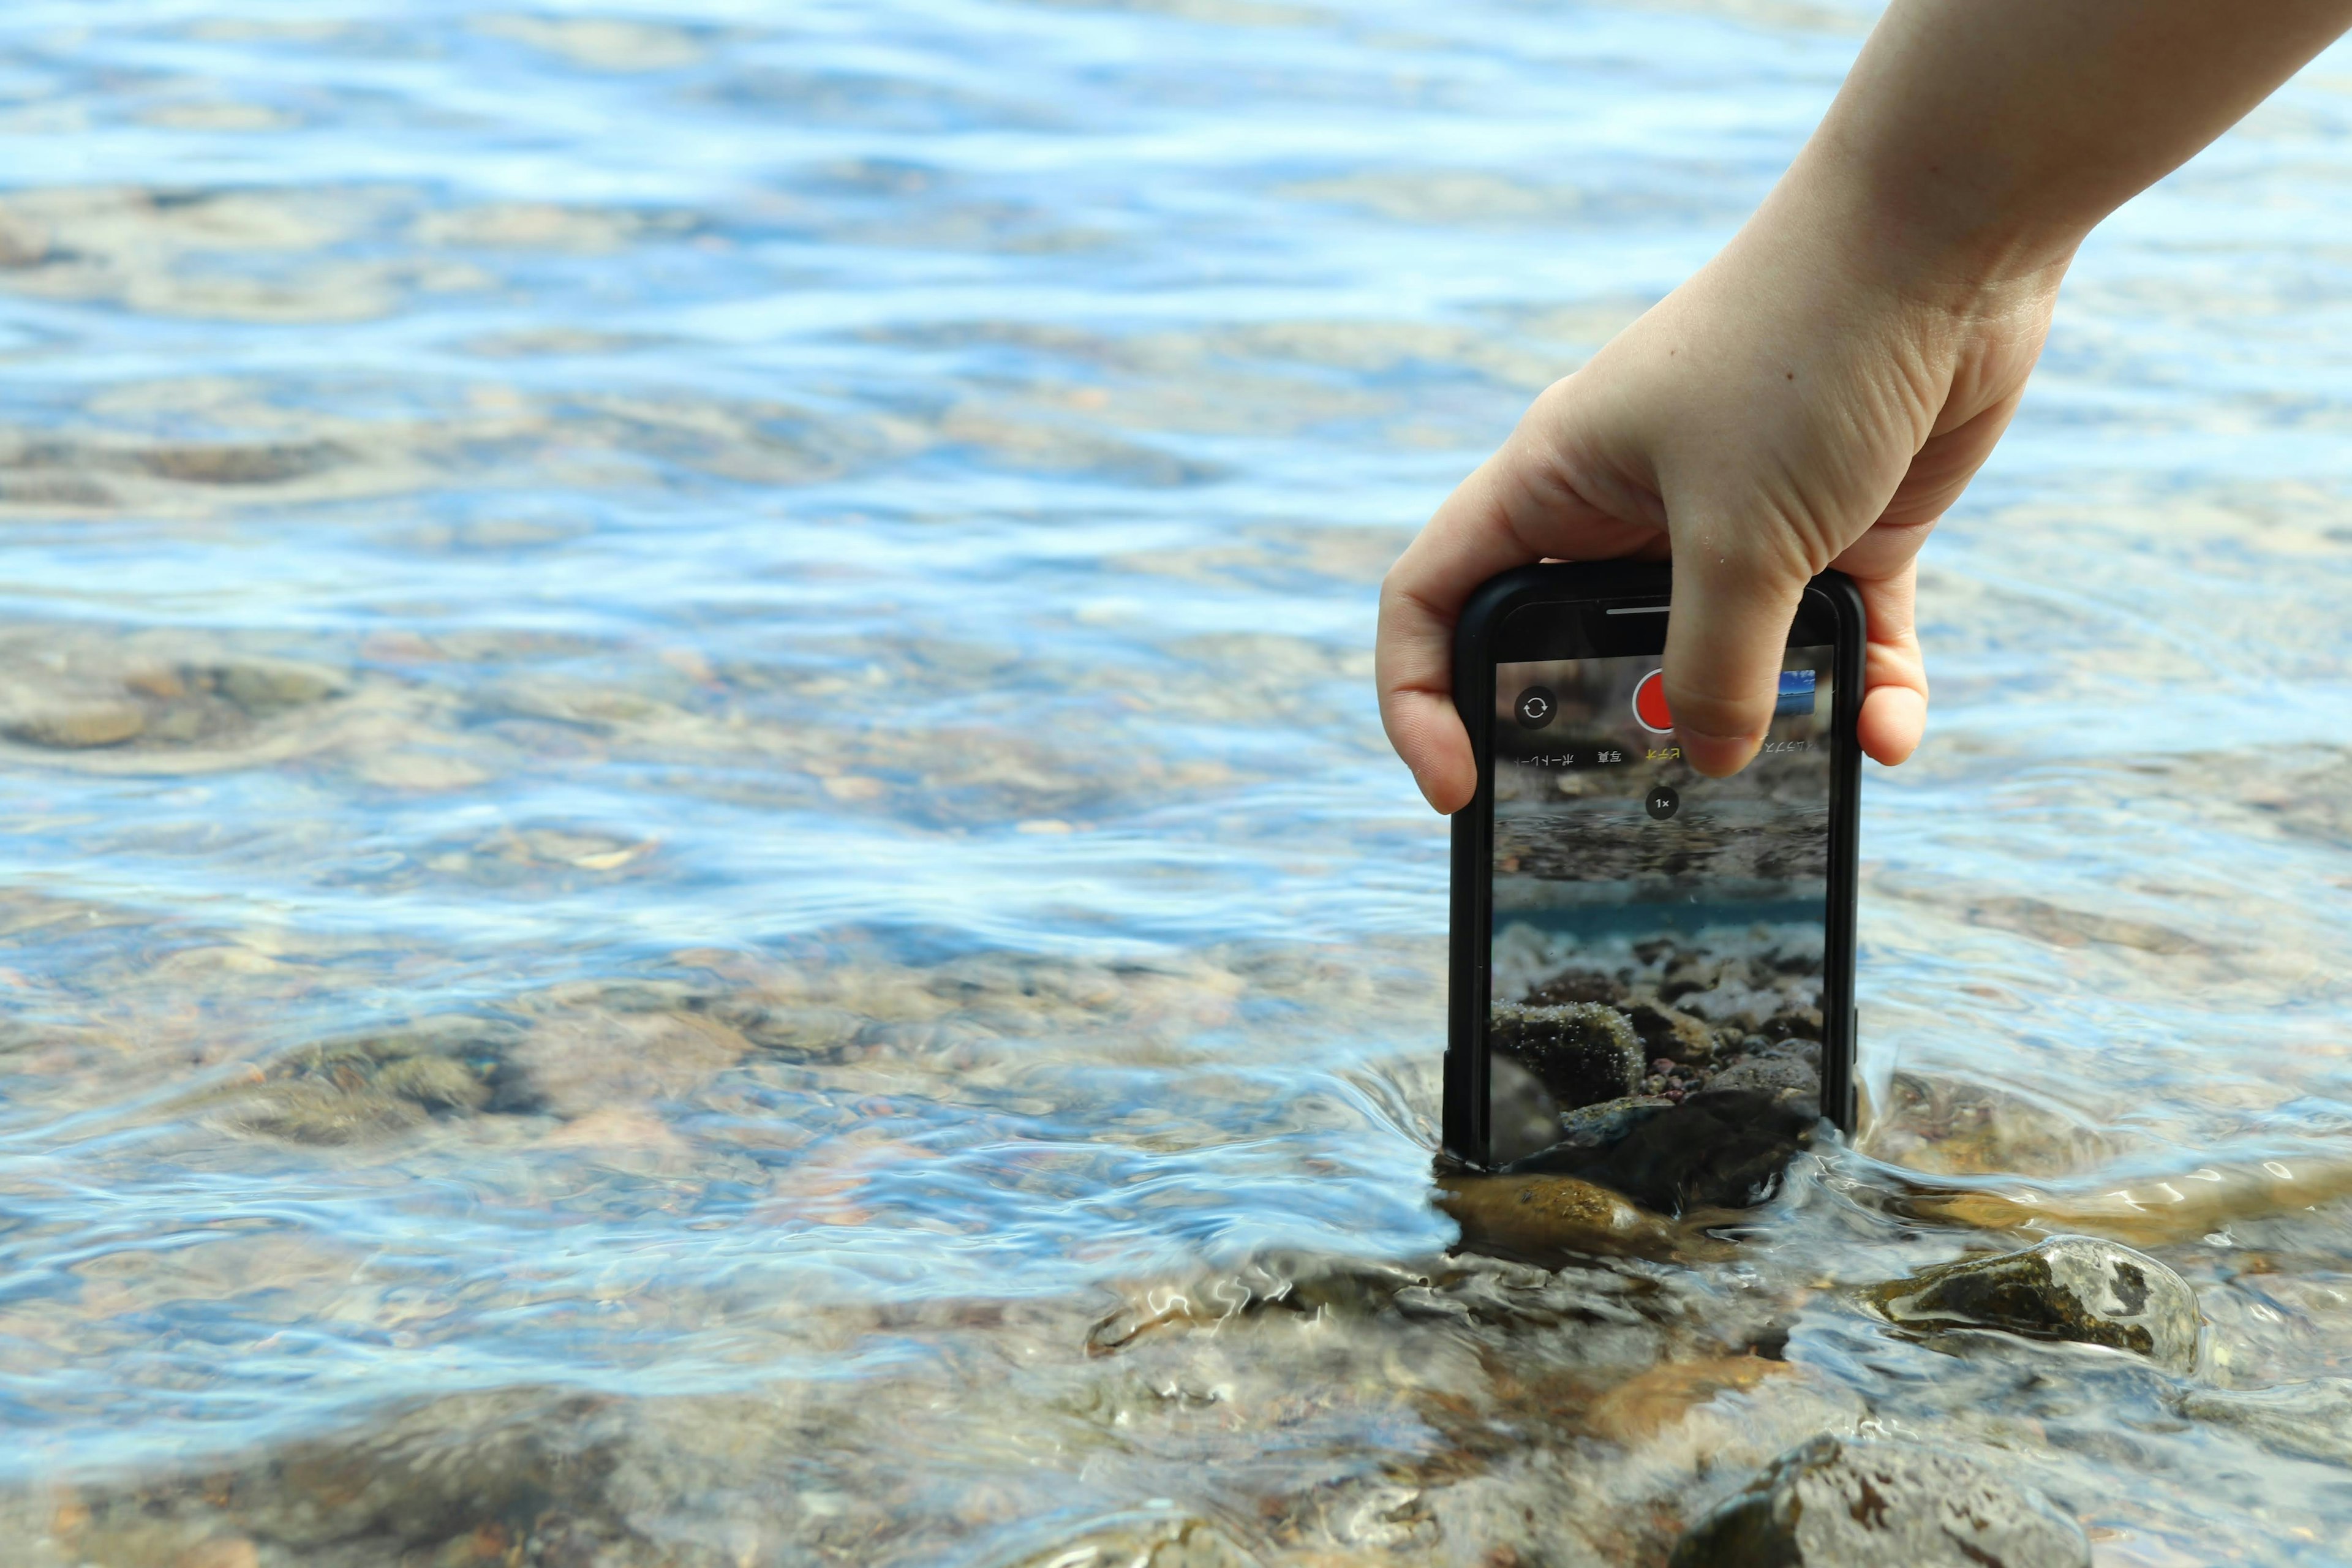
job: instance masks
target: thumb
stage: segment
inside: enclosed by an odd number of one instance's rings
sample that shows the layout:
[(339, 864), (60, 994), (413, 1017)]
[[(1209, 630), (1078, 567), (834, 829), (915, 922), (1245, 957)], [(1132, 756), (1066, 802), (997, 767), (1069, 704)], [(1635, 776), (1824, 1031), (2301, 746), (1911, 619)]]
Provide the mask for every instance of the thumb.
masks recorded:
[(1778, 550), (1747, 531), (1696, 530), (1675, 542), (1664, 683), (1676, 736), (1686, 761), (1703, 775), (1724, 776), (1739, 771), (1759, 748), (1772, 715), (1790, 628), (1811, 571), (1794, 549)]

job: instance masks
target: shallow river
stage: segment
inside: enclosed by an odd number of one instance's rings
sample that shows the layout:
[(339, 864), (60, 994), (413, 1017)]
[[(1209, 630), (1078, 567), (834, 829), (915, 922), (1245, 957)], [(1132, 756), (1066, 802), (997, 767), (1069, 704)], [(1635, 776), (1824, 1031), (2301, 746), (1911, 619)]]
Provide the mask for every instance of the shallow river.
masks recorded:
[[(17, 0), (0, 20), (0, 1515), (7, 1562), (218, 1568), (288, 1563), (1657, 1563), (1691, 1515), (1812, 1433), (1899, 1435), (1975, 1458), (2078, 1516), (2102, 1564), (2328, 1563), (2352, 1535), (2352, 1437), (2280, 1438), (2286, 1386), (2352, 1376), (2352, 51), (2339, 49), (2086, 247), (2019, 426), (1927, 557), (1936, 715), (1919, 760), (1866, 779), (1861, 989), (1873, 1131), (1801, 1162), (1779, 1202), (1737, 1237), (1653, 1234), (1550, 1271), (1467, 1253), (1432, 1196), (1446, 844), (1381, 742), (1368, 682), (1373, 584), (1412, 527), (1526, 402), (1718, 246), (1800, 142), (1856, 48), (1867, 9), (1776, 0), (1596, 6), (1205, 0), (658, 1), (504, 12), (444, 0)], [(1899, 1338), (1856, 1295), (1908, 1269), (2067, 1229), (2133, 1242), (2181, 1271), (2207, 1323), (2193, 1372), (2080, 1347)]]

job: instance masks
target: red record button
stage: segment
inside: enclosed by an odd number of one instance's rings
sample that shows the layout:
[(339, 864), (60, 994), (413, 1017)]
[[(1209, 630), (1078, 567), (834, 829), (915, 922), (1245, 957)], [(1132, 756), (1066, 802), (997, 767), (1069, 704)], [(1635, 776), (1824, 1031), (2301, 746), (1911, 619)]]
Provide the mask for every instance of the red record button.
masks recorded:
[(1636, 687), (1633, 699), (1633, 710), (1637, 721), (1653, 733), (1663, 733), (1673, 730), (1673, 722), (1664, 689), (1662, 670), (1654, 670), (1644, 677)]

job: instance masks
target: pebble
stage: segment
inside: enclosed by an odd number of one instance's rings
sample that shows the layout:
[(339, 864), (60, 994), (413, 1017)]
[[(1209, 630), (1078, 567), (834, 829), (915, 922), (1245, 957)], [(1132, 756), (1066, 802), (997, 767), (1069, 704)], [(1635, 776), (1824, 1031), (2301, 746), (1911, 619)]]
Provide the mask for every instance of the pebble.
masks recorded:
[(34, 745), (63, 750), (88, 749), (118, 744), (137, 737), (146, 727), (144, 710), (130, 701), (96, 701), (37, 712), (8, 722), (5, 731), (10, 738)]
[(2060, 1237), (2022, 1251), (1967, 1258), (1866, 1289), (1865, 1298), (1889, 1322), (1930, 1333), (1992, 1329), (2032, 1339), (2100, 1345), (2138, 1354), (2179, 1373), (2194, 1367), (2200, 1320), (2193, 1290), (2174, 1270), (2156, 1259), (2116, 1242), (2084, 1237)]
[(1684, 1535), (1673, 1552), (1668, 1568), (2087, 1568), (2092, 1558), (2082, 1527), (2029, 1489), (2014, 1487), (1980, 1467), (1957, 1456), (1906, 1444), (1853, 1443), (1822, 1436), (1783, 1456), (1750, 1486), (1716, 1509)]
[(1199, 1519), (1188, 1518), (1114, 1525), (1058, 1544), (1020, 1560), (1020, 1568), (1255, 1568), (1256, 1560), (1215, 1528)]
[(1504, 1005), (1492, 1009), (1491, 1043), (1533, 1073), (1563, 1109), (1620, 1099), (1636, 1093), (1647, 1062), (1641, 1040), (1622, 1013), (1602, 1003), (1580, 1003), (1540, 1006)]
[(1711, 1085), (1636, 1127), (1583, 1174), (1604, 1182), (1636, 1201), (1660, 1212), (1676, 1214), (1696, 1207), (1742, 1207), (1766, 1199), (1778, 1186), (1790, 1157), (1803, 1145), (1819, 1116), (1814, 1102), (1783, 1099), (1760, 1089), (1723, 1089)]
[(1491, 1248), (1532, 1261), (1572, 1254), (1651, 1253), (1671, 1251), (1675, 1238), (1670, 1227), (1609, 1188), (1570, 1176), (1537, 1174), (1455, 1177), (1436, 1193), (1437, 1205), (1461, 1225), (1465, 1247)]

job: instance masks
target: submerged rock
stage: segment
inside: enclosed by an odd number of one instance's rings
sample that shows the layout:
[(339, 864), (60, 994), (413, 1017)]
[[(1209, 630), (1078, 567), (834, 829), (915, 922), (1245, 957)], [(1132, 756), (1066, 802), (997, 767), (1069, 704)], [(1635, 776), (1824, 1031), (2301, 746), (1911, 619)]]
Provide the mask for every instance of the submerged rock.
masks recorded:
[(1964, 1258), (1866, 1289), (1865, 1298), (1890, 1323), (1927, 1333), (1992, 1329), (2032, 1339), (2100, 1345), (2143, 1355), (2173, 1371), (2186, 1372), (2194, 1366), (2200, 1320), (2192, 1289), (2168, 1266), (2120, 1244), (2089, 1237), (2062, 1236), (2023, 1251)]
[(144, 711), (135, 703), (118, 700), (99, 700), (72, 705), (51, 707), (7, 721), (4, 732), (13, 740), (54, 750), (81, 750), (119, 744), (137, 737), (146, 727)]
[(1734, 1058), (1707, 1081), (1709, 1088), (1719, 1090), (1753, 1089), (1768, 1094), (1776, 1103), (1795, 1106), (1801, 1104), (1809, 1109), (1808, 1120), (1817, 1119), (1821, 1083), (1817, 1068), (1796, 1051), (1767, 1050), (1749, 1053)]
[(1823, 1436), (1784, 1456), (1747, 1489), (1721, 1505), (1685, 1533), (1672, 1553), (1669, 1568), (2084, 1568), (2091, 1562), (2087, 1539), (2079, 1525), (2030, 1489), (2014, 1487), (1969, 1460), (1910, 1445), (1847, 1443)]
[(1763, 1201), (1776, 1190), (1790, 1157), (1809, 1141), (1819, 1114), (1814, 1102), (1787, 1099), (1762, 1088), (1708, 1089), (1642, 1122), (1581, 1173), (1657, 1211), (1676, 1214), (1696, 1207), (1739, 1207)]
[(2233, 1426), (2269, 1447), (2293, 1456), (2352, 1467), (2352, 1379), (2322, 1379), (2314, 1382), (2260, 1391), (2193, 1390), (2182, 1400), (2182, 1414), (2192, 1418)]
[(1123, 1521), (1017, 1559), (1017, 1568), (1255, 1568), (1256, 1560), (1212, 1525), (1193, 1517)]
[(1670, 1226), (1605, 1187), (1570, 1176), (1543, 1174), (1462, 1175), (1446, 1181), (1436, 1194), (1436, 1205), (1462, 1226), (1464, 1246), (1530, 1260), (1548, 1260), (1571, 1254), (1663, 1253), (1673, 1249), (1675, 1238)]
[(1708, 1060), (1716, 1049), (1716, 1032), (1698, 1017), (1674, 1008), (1656, 1006), (1645, 1002), (1627, 1009), (1627, 1019), (1642, 1041), (1646, 1055), (1685, 1064), (1695, 1064)]
[(1492, 1011), (1491, 1043), (1534, 1075), (1560, 1107), (1570, 1108), (1626, 1097), (1638, 1089), (1645, 1062), (1641, 1040), (1622, 1012), (1599, 1002), (1555, 1005), (1498, 1005)]
[(1672, 1109), (1675, 1101), (1663, 1096), (1628, 1096), (1565, 1111), (1558, 1119), (1559, 1145), (1586, 1151), (1612, 1144), (1654, 1116)]
[(2120, 1142), (2072, 1111), (2008, 1088), (1948, 1075), (1899, 1071), (1892, 1077), (1887, 1103), (1871, 1123), (1860, 1147), (1873, 1158), (1931, 1173), (1959, 1174), (2002, 1173), (2048, 1176), (2092, 1170), (2116, 1157)]

